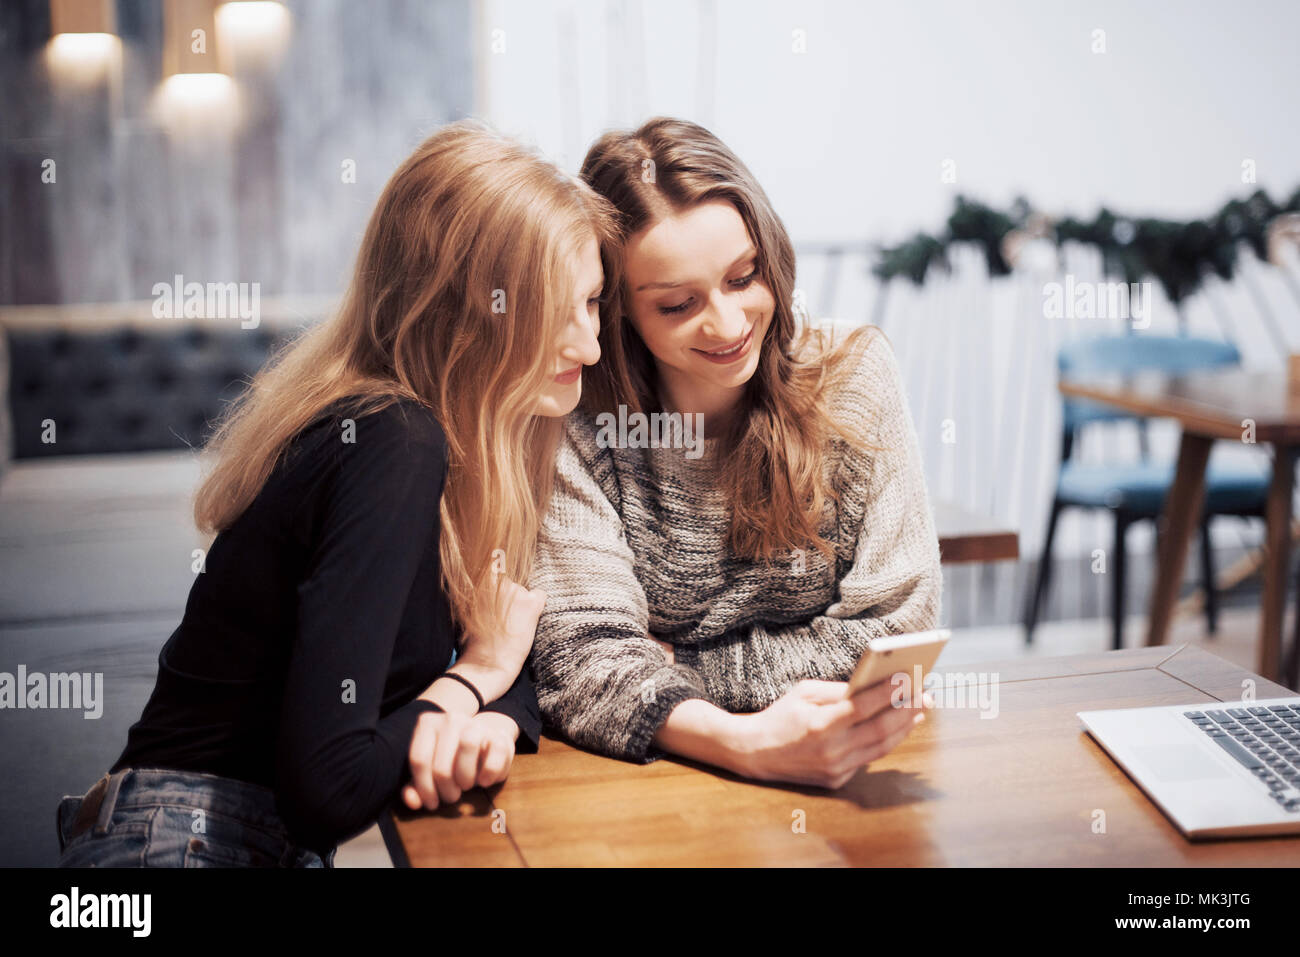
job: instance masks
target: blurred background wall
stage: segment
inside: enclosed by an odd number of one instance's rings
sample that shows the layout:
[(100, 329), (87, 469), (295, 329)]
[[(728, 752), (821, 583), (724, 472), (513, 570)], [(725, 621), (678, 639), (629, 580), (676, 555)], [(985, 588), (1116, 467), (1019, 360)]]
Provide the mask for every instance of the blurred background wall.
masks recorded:
[[(484, 0), (480, 8), (486, 54), (479, 109), (509, 131), (529, 137), (576, 168), (593, 136), (610, 125), (631, 125), (658, 113), (686, 116), (711, 128), (751, 166), (797, 240), (894, 240), (943, 220), (957, 191), (1000, 206), (1023, 194), (1042, 209), (1089, 214), (1102, 204), (1157, 215), (1200, 215), (1242, 189), (1241, 161), (1254, 158), (1260, 186), (1287, 193), (1300, 182), (1300, 126), (1286, 119), (1300, 78), (1293, 40), (1300, 32), (1300, 6), (1281, 0), (1208, 1), (1096, 0), (1087, 3), (937, 0), (897, 3), (838, 0), (634, 0), (580, 4), (567, 0)], [(940, 164), (955, 161), (956, 180), (942, 183)]]
[[(160, 0), (122, 0), (114, 6), (120, 43), (102, 70), (80, 61), (61, 62), (51, 48), (50, 0), (6, 0), (0, 14), (0, 304), (75, 303), (149, 299), (153, 284), (179, 273), (194, 281), (259, 282), (264, 296), (338, 293), (344, 284), (369, 211), (388, 176), (424, 135), (472, 110), (471, 0), (396, 0), (382, 4), (329, 0), (280, 4), (231, 4), (219, 10), (210, 46), (230, 72), (233, 84), (199, 92), (210, 101), (177, 105), (165, 102), (163, 53), (164, 5)], [(42, 162), (54, 159), (55, 182), (42, 182)], [(255, 43), (240, 42), (251, 27)]]

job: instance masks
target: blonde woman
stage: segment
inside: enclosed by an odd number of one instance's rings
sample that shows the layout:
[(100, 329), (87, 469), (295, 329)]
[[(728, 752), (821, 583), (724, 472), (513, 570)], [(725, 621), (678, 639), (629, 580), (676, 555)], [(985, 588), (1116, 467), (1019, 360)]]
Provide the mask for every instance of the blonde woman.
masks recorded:
[(64, 866), (329, 866), (338, 842), (368, 826), (400, 793), (408, 806), (431, 808), (505, 779), (516, 750), (535, 751), (540, 727), (533, 684), (523, 668), (545, 594), (526, 588), (537, 529), (549, 495), (561, 419), (580, 399), (582, 366), (597, 362), (597, 305), (604, 281), (600, 248), (611, 238), (610, 210), (588, 187), (521, 146), (471, 123), (445, 127), (420, 146), (386, 185), (364, 235), (352, 283), (335, 318), (305, 336), (257, 378), (212, 440), (218, 463), (196, 497), (197, 523), (217, 533), (178, 627), (161, 652), (156, 687), (116, 764), (84, 797), (64, 799), (58, 812)]
[(918, 707), (892, 707), (889, 683), (848, 696), (846, 679), (873, 637), (931, 629), (938, 625), (941, 581), (937, 540), (928, 508), (919, 450), (893, 353), (880, 331), (867, 326), (838, 341), (794, 320), (795, 256), (786, 230), (747, 167), (710, 132), (690, 122), (657, 118), (635, 131), (606, 134), (591, 147), (582, 176), (617, 209), (622, 233), (621, 278), (602, 313), (602, 363), (590, 376), (580, 410), (569, 418), (553, 497), (530, 583), (549, 595), (532, 650), (542, 717), (583, 747), (638, 762), (674, 753), (749, 777), (836, 788), (900, 742), (925, 715)]

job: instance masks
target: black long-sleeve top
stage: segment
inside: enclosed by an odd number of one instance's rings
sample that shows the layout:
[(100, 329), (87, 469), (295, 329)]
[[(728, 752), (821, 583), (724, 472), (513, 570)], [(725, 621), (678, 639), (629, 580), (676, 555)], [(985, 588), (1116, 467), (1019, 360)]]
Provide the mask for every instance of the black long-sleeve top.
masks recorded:
[[(250, 507), (214, 541), (189, 596), (183, 619), (161, 651), (155, 689), (113, 770), (150, 767), (206, 772), (274, 788), (278, 810), (293, 841), (323, 853), (375, 821), (409, 776), (408, 751), (415, 724), (430, 703), (416, 699), (450, 664), (459, 633), (440, 582), (439, 505), (447, 470), (446, 436), (430, 410), (406, 400), (351, 420), (347, 401), (335, 405), (297, 436)], [(486, 707), (514, 718), (520, 729), (517, 751), (536, 752), (541, 726), (533, 684), (527, 666), (506, 694)]]

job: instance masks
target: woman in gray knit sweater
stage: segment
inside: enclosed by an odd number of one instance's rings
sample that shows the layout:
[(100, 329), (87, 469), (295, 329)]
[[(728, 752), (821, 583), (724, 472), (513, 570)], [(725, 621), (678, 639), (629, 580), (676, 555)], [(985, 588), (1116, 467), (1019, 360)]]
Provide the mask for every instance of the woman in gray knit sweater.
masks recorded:
[(670, 752), (751, 777), (836, 788), (899, 743), (924, 716), (920, 708), (891, 708), (888, 682), (849, 697), (846, 680), (873, 637), (932, 629), (939, 620), (941, 573), (917, 442), (892, 349), (880, 331), (868, 326), (838, 340), (797, 322), (792, 308), (795, 258), (788, 234), (752, 174), (716, 136), (690, 122), (658, 118), (633, 131), (605, 134), (587, 153), (582, 176), (617, 207), (625, 237), (619, 262), (605, 264), (620, 279), (602, 310), (601, 363), (586, 372), (582, 404), (569, 418), (530, 585), (548, 594), (531, 653), (542, 719), (582, 747), (643, 763)]

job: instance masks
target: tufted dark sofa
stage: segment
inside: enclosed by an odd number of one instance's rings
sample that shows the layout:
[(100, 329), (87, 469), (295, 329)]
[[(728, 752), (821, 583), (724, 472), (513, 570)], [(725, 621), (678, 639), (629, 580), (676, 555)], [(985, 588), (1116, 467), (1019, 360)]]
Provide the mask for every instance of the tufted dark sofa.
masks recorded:
[[(31, 308), (21, 311), (22, 321), (4, 321), (8, 361), (8, 407), (13, 459), (177, 449), (202, 445), (214, 420), (273, 353), (308, 324), (323, 317), (325, 308), (289, 308), (252, 329), (180, 320), (148, 320), (148, 303), (131, 310), (125, 306), (104, 307), (109, 313), (102, 322), (86, 323), (83, 312), (79, 322), (58, 321), (68, 307), (51, 307), (50, 321), (41, 321)], [(53, 421), (55, 442), (47, 441), (49, 421)], [(20, 310), (5, 310), (12, 317)]]

